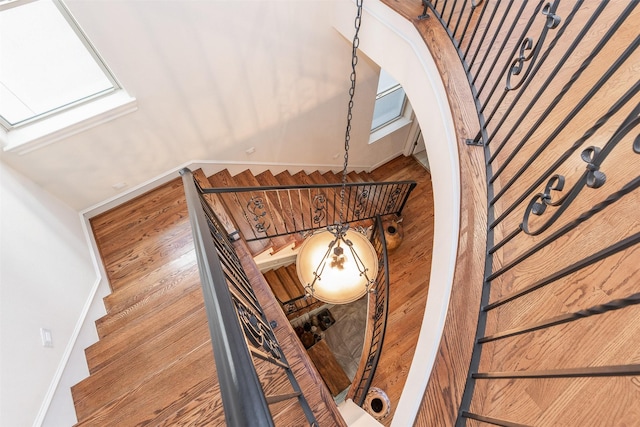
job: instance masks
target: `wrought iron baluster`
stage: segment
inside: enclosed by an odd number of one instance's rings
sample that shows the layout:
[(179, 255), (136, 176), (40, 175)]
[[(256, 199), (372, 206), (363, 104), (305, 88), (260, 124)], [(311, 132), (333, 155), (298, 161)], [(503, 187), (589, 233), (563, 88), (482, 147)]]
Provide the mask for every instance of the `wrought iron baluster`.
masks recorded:
[[(604, 85), (626, 61), (637, 48), (640, 44), (640, 37), (639, 35), (609, 68), (602, 77), (598, 80), (575, 106), (563, 120), (545, 140), (540, 146), (527, 164), (531, 164), (537, 157), (558, 135), (597, 93)], [(582, 72), (591, 62), (606, 43), (601, 41), (591, 54), (581, 65), (580, 69), (573, 74), (571, 79), (563, 88), (548, 107), (543, 114), (541, 114), (532, 127), (525, 135), (510, 154), (502, 165), (495, 172), (491, 179), (491, 183), (503, 172), (506, 167), (513, 159), (517, 153), (531, 137), (544, 119), (552, 110), (577, 79)], [(606, 35), (610, 35), (615, 26), (614, 25)]]
[[(513, 123), (520, 123), (526, 117), (554, 80), (557, 74), (571, 57), (598, 18), (605, 7), (608, 0), (601, 3), (589, 20), (583, 27), (580, 32), (560, 59), (545, 81), (539, 87), (536, 93), (530, 100), (524, 110), (520, 115)], [(564, 25), (562, 26), (537, 65), (533, 73), (535, 75), (545, 61), (568, 26), (570, 24), (582, 3), (580, 0), (567, 18)], [(519, 91), (506, 112), (494, 129), (493, 134), (488, 142), (493, 139), (497, 132), (503, 125), (513, 109), (517, 104), (531, 80), (529, 80), (524, 85), (523, 90)], [(489, 163), (493, 162), (497, 155), (505, 145), (505, 141), (510, 140), (517, 129), (517, 125), (514, 124), (502, 141), (495, 149), (488, 161)], [(558, 103), (563, 97), (559, 97), (553, 101)], [(532, 129), (536, 129), (535, 125)]]

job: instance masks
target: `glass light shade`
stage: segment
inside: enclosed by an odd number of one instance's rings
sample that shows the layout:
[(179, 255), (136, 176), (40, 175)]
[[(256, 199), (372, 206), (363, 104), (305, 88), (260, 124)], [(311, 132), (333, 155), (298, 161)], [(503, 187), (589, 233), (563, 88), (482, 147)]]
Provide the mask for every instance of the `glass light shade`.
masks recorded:
[[(296, 262), (297, 274), (303, 286), (308, 286), (312, 284), (315, 278), (314, 274), (317, 270), (320, 276), (313, 285), (313, 297), (325, 302), (333, 304), (345, 304), (355, 301), (364, 296), (368, 289), (367, 277), (359, 270), (351, 250), (344, 242), (340, 242), (343, 252), (344, 262), (337, 263), (333, 262), (332, 252), (323, 260), (332, 241), (337, 238), (328, 230), (308, 237), (300, 248), (298, 253)], [(367, 276), (372, 279), (376, 278), (378, 271), (378, 258), (374, 248), (366, 237), (357, 231), (347, 230), (345, 240), (351, 241), (355, 251), (366, 269)], [(321, 263), (325, 264), (323, 269)]]

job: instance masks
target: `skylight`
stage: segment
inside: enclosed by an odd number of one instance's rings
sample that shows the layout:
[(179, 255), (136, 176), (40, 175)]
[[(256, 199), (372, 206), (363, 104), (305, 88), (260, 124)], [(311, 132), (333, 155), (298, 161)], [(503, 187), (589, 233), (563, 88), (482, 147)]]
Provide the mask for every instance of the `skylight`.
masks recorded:
[(3, 8), (0, 12), (0, 115), (4, 128), (10, 129), (111, 92), (118, 88), (115, 80), (93, 52), (91, 47), (61, 4), (52, 0), (38, 0), (26, 3), (17, 1), (0, 4)]
[(137, 110), (136, 100), (123, 89), (93, 47), (61, 0), (0, 0), (0, 140), (3, 150), (23, 154)]

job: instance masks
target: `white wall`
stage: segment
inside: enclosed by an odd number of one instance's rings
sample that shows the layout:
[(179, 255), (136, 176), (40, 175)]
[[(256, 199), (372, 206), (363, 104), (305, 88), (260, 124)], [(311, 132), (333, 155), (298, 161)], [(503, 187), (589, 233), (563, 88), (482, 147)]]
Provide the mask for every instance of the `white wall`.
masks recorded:
[[(21, 427), (33, 424), (63, 359), (84, 305), (96, 280), (96, 275), (84, 236), (78, 213), (8, 167), (0, 161), (0, 425)], [(41, 345), (40, 327), (51, 329), (53, 337), (53, 347), (47, 349)]]
[[(1, 153), (4, 161), (77, 210), (85, 209), (117, 194), (112, 185), (123, 182), (133, 187), (193, 159), (226, 161), (332, 165), (341, 170), (350, 72), (351, 36), (347, 40), (331, 27), (336, 2), (321, 0), (248, 0), (143, 2), (134, 0), (66, 0), (67, 4), (83, 29), (127, 91), (137, 99), (138, 110), (27, 154)], [(378, 66), (362, 57), (358, 67), (358, 83), (352, 130), (350, 166), (364, 169), (379, 164), (402, 151), (404, 141), (367, 145), (377, 84)], [(245, 152), (251, 147), (257, 148), (252, 155)]]

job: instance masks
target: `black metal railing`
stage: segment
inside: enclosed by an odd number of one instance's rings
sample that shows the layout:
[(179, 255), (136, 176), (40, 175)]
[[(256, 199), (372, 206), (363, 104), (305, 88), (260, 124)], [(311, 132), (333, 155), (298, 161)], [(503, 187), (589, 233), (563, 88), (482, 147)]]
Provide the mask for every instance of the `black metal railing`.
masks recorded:
[(399, 216), (411, 192), (416, 185), (415, 181), (348, 183), (344, 185), (344, 198), (341, 194), (342, 184), (326, 184), (291, 186), (237, 187), (200, 189), (205, 194), (220, 194), (226, 197), (227, 208), (235, 209), (234, 215), (244, 238), (247, 242), (292, 234), (310, 232), (338, 222), (351, 223), (373, 219), (377, 215), (395, 214)]
[[(211, 337), (226, 422), (230, 426), (274, 426), (268, 404), (296, 398), (303, 410), (309, 425), (317, 425), (315, 418), (294, 376), (254, 293), (248, 278), (224, 228), (198, 189), (190, 170), (185, 168), (181, 171), (193, 234)], [(268, 362), (280, 368), (291, 384), (293, 392), (270, 396), (265, 396), (253, 358)]]
[[(638, 287), (628, 287), (630, 271), (638, 269), (631, 264), (617, 265), (640, 244), (640, 234), (632, 207), (640, 202), (638, 163), (640, 159), (640, 104), (638, 72), (640, 38), (638, 1), (482, 0), (423, 0), (424, 10), (420, 19), (438, 19), (456, 48), (474, 96), (481, 130), (467, 144), (484, 146), (488, 188), (487, 266), (475, 349), (457, 423), (462, 426), (468, 418), (499, 425), (522, 425), (481, 412), (481, 404), (470, 410), (478, 383), (499, 379), (542, 378), (607, 377), (640, 375), (640, 366), (632, 361), (621, 365), (564, 367), (503, 372), (479, 372), (484, 346), (491, 345), (495, 354), (503, 341), (534, 331), (542, 337), (556, 326), (616, 311), (620, 312), (640, 302)], [(575, 289), (575, 295), (586, 293), (577, 276), (597, 266), (604, 273), (593, 289), (606, 287), (609, 300), (585, 304), (570, 312), (554, 313), (547, 308), (546, 318), (537, 313), (529, 323), (486, 332), (488, 316), (508, 313), (509, 307), (519, 307), (520, 316), (530, 306), (534, 293), (545, 295), (548, 288)]]
[(378, 214), (376, 222), (370, 239), (378, 256), (378, 272), (374, 288), (369, 296), (370, 299), (366, 334), (364, 338), (364, 345), (360, 365), (349, 392), (349, 397), (359, 406), (363, 405), (375, 374), (381, 354), (386, 330), (389, 306), (389, 275), (388, 256), (382, 220)]

